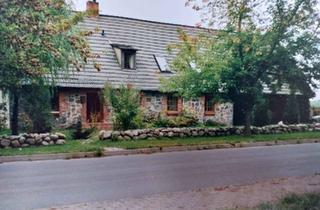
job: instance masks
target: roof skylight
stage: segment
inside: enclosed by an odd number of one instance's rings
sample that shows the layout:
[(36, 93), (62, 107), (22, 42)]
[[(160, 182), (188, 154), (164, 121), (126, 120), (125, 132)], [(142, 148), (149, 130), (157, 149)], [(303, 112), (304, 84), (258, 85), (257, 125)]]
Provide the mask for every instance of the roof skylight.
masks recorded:
[(154, 55), (154, 57), (156, 61), (160, 71), (163, 72), (171, 72), (170, 67), (168, 63), (166, 58), (162, 56), (160, 56)]

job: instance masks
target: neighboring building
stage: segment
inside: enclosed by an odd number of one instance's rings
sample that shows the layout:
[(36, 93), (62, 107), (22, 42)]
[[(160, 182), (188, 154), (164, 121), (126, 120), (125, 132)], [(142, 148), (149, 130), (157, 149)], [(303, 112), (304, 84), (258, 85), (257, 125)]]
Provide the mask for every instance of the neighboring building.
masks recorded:
[(9, 126), (9, 98), (8, 93), (7, 95), (4, 91), (0, 90), (0, 107), (2, 107), (4, 105), (5, 110), (0, 109), (0, 118), (5, 118), (6, 120), (5, 125), (9, 128), (10, 124)]
[(99, 15), (99, 4), (94, 1), (87, 1), (87, 8), (91, 10), (92, 18), (87, 18), (80, 25), (82, 28), (94, 31), (98, 27), (100, 32), (95, 32), (89, 39), (90, 44), (94, 53), (101, 55), (97, 60), (101, 65), (101, 71), (99, 72), (89, 63), (83, 71), (71, 73), (68, 78), (61, 80), (57, 83), (58, 88), (55, 97), (55, 114), (59, 120), (61, 126), (66, 127), (70, 126), (81, 120), (85, 127), (90, 126), (94, 118), (100, 128), (108, 129), (112, 128), (110, 107), (102, 103), (101, 98), (101, 91), (107, 81), (116, 87), (122, 84), (130, 84), (141, 91), (141, 104), (145, 109), (155, 113), (164, 113), (169, 116), (173, 116), (177, 115), (184, 109), (195, 112), (201, 121), (205, 121), (209, 119), (224, 124), (229, 125), (233, 125), (233, 104), (229, 103), (218, 104), (214, 104), (211, 96), (204, 96), (192, 101), (185, 100), (181, 98), (168, 94), (164, 94), (159, 91), (161, 77), (168, 78), (173, 75), (168, 66), (173, 59), (168, 53), (168, 45), (179, 42), (178, 28), (190, 35), (196, 35), (207, 30), (194, 27), (149, 21), (106, 15)]

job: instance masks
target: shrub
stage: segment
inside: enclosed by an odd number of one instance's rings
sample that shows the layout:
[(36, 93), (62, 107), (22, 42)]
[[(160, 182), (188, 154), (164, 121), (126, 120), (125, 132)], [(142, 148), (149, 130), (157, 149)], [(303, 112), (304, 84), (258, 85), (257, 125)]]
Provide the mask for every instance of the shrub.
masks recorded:
[(191, 113), (186, 111), (184, 111), (178, 116), (171, 119), (172, 123), (171, 127), (190, 127), (198, 125), (199, 121), (197, 117)]
[(150, 120), (152, 127), (171, 127), (172, 123), (166, 116), (163, 115), (165, 114), (159, 113), (156, 117)]
[(141, 111), (140, 108), (140, 95), (139, 91), (134, 89), (129, 85), (126, 86), (122, 85), (117, 89), (112, 88), (108, 83), (105, 87), (104, 94), (106, 101), (111, 105), (113, 112), (113, 118), (114, 116), (113, 123), (114, 129), (121, 130), (135, 129), (139, 127), (139, 115)]
[(96, 129), (97, 128), (93, 127), (87, 129), (83, 129), (82, 127), (82, 123), (80, 119), (76, 124), (74, 128), (74, 132), (73, 130), (71, 137), (72, 135), (72, 139), (77, 140), (84, 139), (88, 139), (92, 133), (96, 131)]
[(20, 100), (19, 128), (23, 131), (40, 133), (49, 132), (52, 130), (54, 121), (51, 112), (51, 93), (49, 88), (38, 87), (32, 86), (27, 86), (22, 90)]
[(162, 113), (160, 113), (156, 116), (150, 117), (151, 116), (144, 118), (148, 120), (148, 124), (150, 124), (152, 125), (148, 127), (190, 127), (195, 126), (199, 124), (198, 119), (195, 115), (191, 113), (184, 110), (185, 111), (181, 112), (178, 116), (173, 117), (169, 117)]
[(225, 125), (214, 121), (209, 119), (210, 120), (206, 120), (204, 124), (205, 126), (212, 127), (220, 127), (225, 126)]

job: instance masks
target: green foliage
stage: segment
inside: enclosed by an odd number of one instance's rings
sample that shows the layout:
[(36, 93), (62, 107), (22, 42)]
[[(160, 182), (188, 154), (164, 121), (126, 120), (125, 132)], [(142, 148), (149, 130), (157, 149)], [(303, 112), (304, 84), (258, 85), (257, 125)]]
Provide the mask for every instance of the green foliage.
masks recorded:
[(10, 129), (4, 128), (5, 129), (1, 129), (0, 132), (0, 136), (9, 136), (11, 132), (11, 130)]
[(269, 108), (269, 102), (267, 98), (261, 98), (255, 105), (253, 111), (253, 124), (256, 126), (263, 126), (271, 124), (272, 117), (272, 113)]
[(291, 95), (287, 98), (287, 102), (285, 108), (284, 118), (284, 122), (290, 124), (300, 123), (300, 113), (299, 102), (296, 96), (295, 95)]
[(160, 113), (157, 116), (147, 117), (144, 119), (148, 119), (146, 123), (150, 126), (147, 127), (159, 127), (157, 128), (166, 127), (190, 127), (197, 126), (199, 123), (198, 119), (195, 115), (184, 110), (177, 116), (169, 116), (169, 117), (164, 114)]
[(315, 210), (320, 208), (320, 194), (318, 193), (306, 193), (308, 194), (301, 195), (291, 194), (282, 199), (281, 201), (275, 204), (267, 203), (268, 204), (263, 204), (256, 208), (256, 210), (303, 210), (301, 209), (309, 210), (313, 209)]
[(221, 45), (213, 45), (212, 42), (217, 41), (212, 39), (212, 35), (202, 34), (198, 37), (189, 37), (184, 31), (179, 31), (182, 43), (169, 46), (169, 52), (172, 49), (179, 49), (178, 53), (172, 64), (173, 69), (177, 71), (177, 76), (173, 76), (170, 80), (162, 79), (163, 84), (161, 88), (163, 92), (178, 92), (179, 95), (185, 98), (193, 98), (203, 94), (204, 93), (212, 93), (212, 95), (220, 95), (219, 88), (221, 78), (220, 77), (221, 72), (228, 63), (222, 61), (228, 61), (227, 57), (230, 57), (229, 52), (222, 48)]
[(317, 1), (311, 0), (290, 1), (284, 0), (272, 0), (268, 1), (260, 0), (237, 1), (233, 0), (210, 0), (206, 1), (188, 0), (187, 4), (192, 5), (194, 9), (201, 11), (206, 21), (209, 25), (222, 30), (212, 30), (195, 37), (188, 36), (184, 32), (180, 32), (182, 41), (169, 48), (178, 50), (177, 56), (172, 65), (178, 73), (171, 80), (164, 81), (163, 90), (168, 91), (176, 91), (184, 97), (195, 97), (207, 93), (211, 93), (217, 97), (229, 99), (236, 104), (241, 104), (246, 120), (246, 131), (250, 132), (251, 116), (252, 111), (262, 94), (265, 86), (275, 92), (281, 89), (284, 84), (288, 84), (293, 92), (299, 91), (310, 97), (313, 93), (311, 88), (316, 86), (316, 80), (320, 80), (320, 59), (319, 14), (317, 10)]
[(79, 21), (83, 20), (84, 14), (79, 12), (73, 12), (71, 6), (67, 4), (64, 0), (13, 0), (9, 1), (0, 1), (0, 75), (0, 86), (8, 88), (19, 87), (27, 83), (38, 83), (39, 80), (50, 79), (44, 76), (49, 74), (53, 78), (62, 71), (67, 71), (71, 63), (76, 69), (80, 69), (89, 57), (93, 57), (89, 46), (85, 38), (93, 32), (82, 31), (76, 26)]
[(100, 71), (99, 65), (95, 63), (95, 55), (93, 55), (86, 39), (93, 32), (80, 30), (76, 25), (82, 20), (85, 14), (80, 12), (73, 12), (71, 6), (63, 0), (11, 0), (9, 1), (0, 1), (0, 87), (9, 91), (13, 94), (12, 119), (12, 133), (17, 135), (18, 113), (19, 108), (17, 103), (19, 92), (27, 85), (35, 85), (40, 86), (53, 84), (58, 76), (67, 76), (66, 72), (72, 69), (81, 70), (90, 57), (94, 63), (94, 67)]
[(206, 120), (204, 124), (205, 126), (210, 127), (221, 127), (226, 126), (224, 124), (218, 123), (212, 120)]
[(114, 117), (113, 122), (114, 129), (119, 130), (126, 130), (138, 128), (141, 121), (141, 116), (139, 113), (141, 112), (140, 107), (140, 95), (139, 91), (134, 89), (130, 85), (124, 86), (126, 85), (121, 85), (118, 89), (112, 88), (110, 84), (106, 84), (104, 91), (104, 95), (107, 102), (111, 105)]
[(71, 130), (73, 130), (71, 134), (72, 139), (77, 140), (81, 140), (88, 139), (92, 134), (93, 133), (97, 130), (96, 129), (95, 127), (85, 129), (83, 128), (82, 123), (81, 121), (78, 121), (77, 124), (76, 124), (74, 129)]
[(20, 101), (20, 105), (19, 126), (21, 131), (28, 132), (32, 132), (41, 133), (50, 132), (53, 127), (54, 121), (53, 117), (51, 113), (51, 94), (49, 88), (42, 87), (36, 86), (26, 86), (21, 92)]

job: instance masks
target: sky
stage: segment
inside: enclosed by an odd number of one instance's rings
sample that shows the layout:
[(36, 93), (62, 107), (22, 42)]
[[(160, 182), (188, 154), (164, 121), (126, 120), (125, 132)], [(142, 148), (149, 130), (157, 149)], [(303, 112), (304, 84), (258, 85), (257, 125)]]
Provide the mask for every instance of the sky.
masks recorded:
[[(114, 15), (142, 19), (151, 20), (170, 23), (174, 23), (188, 25), (194, 25), (200, 22), (200, 17), (193, 9), (189, 7), (185, 7), (186, 0), (96, 0), (99, 2), (100, 10), (100, 14)], [(76, 10), (85, 10), (87, 0), (73, 0), (74, 5)]]
[[(99, 2), (100, 10), (100, 14), (114, 15), (134, 18), (157, 21), (161, 22), (181, 24), (193, 26), (200, 22), (200, 17), (198, 13), (189, 7), (185, 7), (186, 0), (96, 0)], [(74, 9), (77, 10), (82, 11), (86, 9), (86, 4), (87, 0), (72, 0), (74, 5)], [(317, 90), (317, 95), (315, 99), (320, 100), (320, 90)]]

